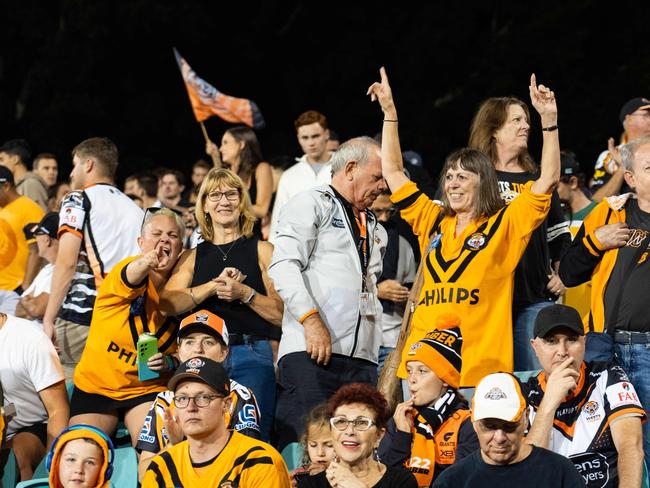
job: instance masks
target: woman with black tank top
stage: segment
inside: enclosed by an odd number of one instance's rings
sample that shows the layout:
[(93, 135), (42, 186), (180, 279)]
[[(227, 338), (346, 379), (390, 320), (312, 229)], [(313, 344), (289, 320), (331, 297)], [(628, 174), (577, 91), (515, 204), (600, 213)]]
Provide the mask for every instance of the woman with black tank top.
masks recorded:
[(273, 181), (271, 165), (263, 160), (260, 144), (254, 131), (246, 126), (236, 126), (225, 131), (223, 135), (220, 148), (210, 141), (206, 146), (206, 152), (211, 156), (216, 167), (225, 166), (239, 176), (244, 182), (250, 196), (250, 200), (253, 204), (252, 211), (257, 220), (253, 228), (253, 233), (257, 238), (262, 238), (261, 222), (269, 212), (273, 189)]
[(229, 353), (224, 364), (231, 378), (252, 390), (258, 401), (261, 416), (262, 438), (268, 441), (273, 419), (275, 400), (275, 384), (274, 361), (281, 332), (283, 303), (267, 274), (273, 251), (273, 245), (252, 235), (255, 218), (249, 196), (242, 179), (229, 170), (214, 168), (209, 172), (201, 186), (196, 207), (196, 216), (204, 241), (182, 255), (161, 295), (161, 303), (175, 314), (206, 308), (225, 320), (229, 336)]

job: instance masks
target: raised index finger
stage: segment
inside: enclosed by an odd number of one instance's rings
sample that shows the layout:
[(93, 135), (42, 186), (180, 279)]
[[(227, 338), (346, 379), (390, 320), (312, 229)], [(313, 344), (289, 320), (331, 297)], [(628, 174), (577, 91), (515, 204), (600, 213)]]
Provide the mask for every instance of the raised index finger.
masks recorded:
[(537, 90), (536, 76), (533, 72), (531, 75), (530, 81), (530, 85), (533, 90)]
[(388, 84), (388, 80), (385, 68), (384, 66), (380, 67), (380, 75), (382, 84)]

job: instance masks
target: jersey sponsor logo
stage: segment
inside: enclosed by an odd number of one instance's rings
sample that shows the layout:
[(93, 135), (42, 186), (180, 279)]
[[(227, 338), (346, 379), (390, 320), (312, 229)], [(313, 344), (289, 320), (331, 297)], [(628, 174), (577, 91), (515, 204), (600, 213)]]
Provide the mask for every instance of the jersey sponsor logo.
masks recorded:
[(109, 344), (106, 351), (109, 353), (116, 354), (118, 355), (117, 359), (131, 365), (131, 366), (135, 366), (137, 361), (137, 354), (133, 351), (129, 351), (121, 347), (111, 340)]
[(155, 442), (155, 437), (150, 434), (151, 430), (152, 416), (148, 414), (146, 417), (138, 439), (141, 441), (152, 444)]
[(507, 396), (503, 390), (502, 390), (498, 387), (492, 387), (484, 396), (485, 399), (494, 400), (507, 399)]
[(335, 218), (332, 219), (332, 226), (336, 228), (345, 228), (345, 226), (343, 220), (335, 217)]
[(257, 414), (255, 406), (250, 404), (247, 404), (241, 409), (238, 415), (239, 423), (257, 423)]
[(632, 385), (627, 382), (620, 382), (606, 388), (606, 397), (612, 409), (627, 405), (641, 406), (639, 399)]
[(447, 286), (430, 290), (426, 290), (424, 296), (418, 305), (424, 305), (426, 306), (451, 303), (459, 304), (468, 300), (470, 305), (478, 304), (479, 298), (479, 289), (475, 289), (469, 290), (464, 288)]
[(85, 215), (85, 211), (81, 208), (73, 207), (69, 207), (64, 209), (61, 213), (61, 218), (59, 226), (66, 225), (75, 229), (79, 229), (82, 227)]
[(609, 480), (609, 465), (606, 458), (603, 454), (587, 452), (569, 457), (587, 485), (591, 487), (602, 487), (606, 486)]
[(485, 245), (487, 239), (486, 238), (485, 234), (481, 233), (474, 233), (466, 240), (465, 247), (470, 250), (476, 251), (482, 249)]

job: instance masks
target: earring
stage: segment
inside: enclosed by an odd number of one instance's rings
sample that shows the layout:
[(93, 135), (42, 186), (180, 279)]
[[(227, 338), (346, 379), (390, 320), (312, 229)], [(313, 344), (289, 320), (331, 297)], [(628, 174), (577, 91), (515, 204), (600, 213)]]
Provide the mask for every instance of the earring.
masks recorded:
[(380, 462), (379, 454), (378, 453), (378, 449), (376, 445), (373, 450), (373, 457), (376, 462)]

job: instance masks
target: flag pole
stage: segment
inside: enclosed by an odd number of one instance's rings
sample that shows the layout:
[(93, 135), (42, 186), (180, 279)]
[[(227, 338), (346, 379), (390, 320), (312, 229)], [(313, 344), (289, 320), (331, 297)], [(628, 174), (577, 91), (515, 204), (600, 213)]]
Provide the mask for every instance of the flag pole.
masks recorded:
[(209, 137), (203, 121), (202, 121), (200, 122), (199, 122), (206, 144), (210, 142), (212, 142)]

